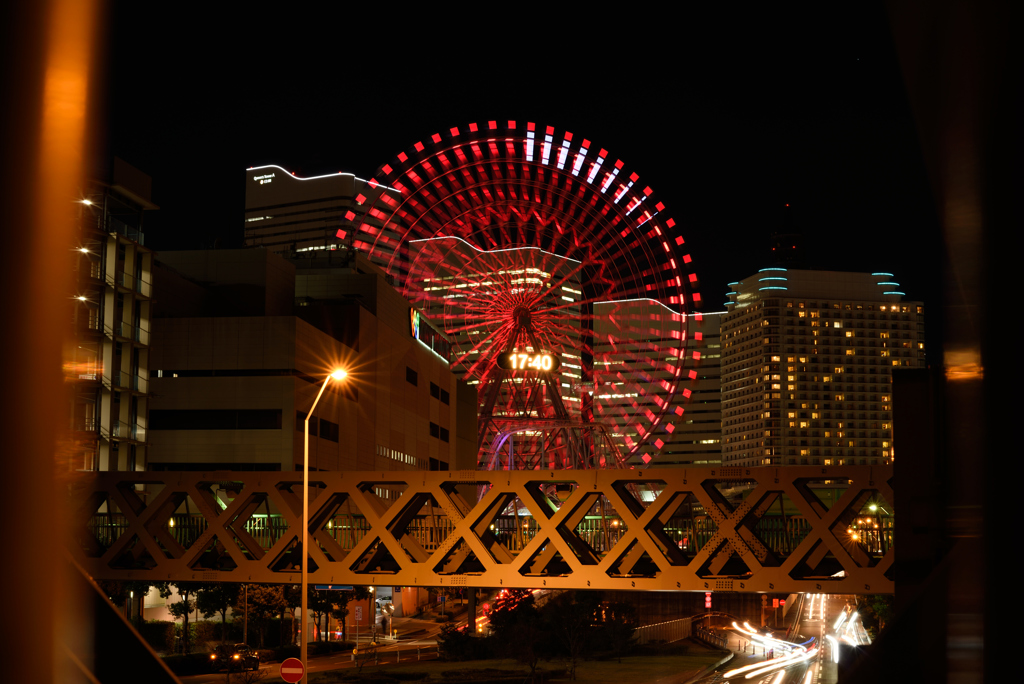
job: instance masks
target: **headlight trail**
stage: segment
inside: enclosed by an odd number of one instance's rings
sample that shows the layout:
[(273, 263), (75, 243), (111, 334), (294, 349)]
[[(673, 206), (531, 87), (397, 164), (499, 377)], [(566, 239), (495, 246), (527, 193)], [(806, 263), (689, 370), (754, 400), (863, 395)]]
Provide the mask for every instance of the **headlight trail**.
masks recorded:
[(795, 652), (781, 658), (777, 659), (769, 665), (759, 664), (761, 667), (748, 672), (745, 676), (746, 680), (757, 676), (809, 660), (817, 654), (818, 650), (815, 648), (810, 651), (804, 652)]
[(838, 663), (839, 661), (839, 646), (838, 642), (834, 636), (830, 635), (826, 635), (826, 638), (829, 642), (832, 650), (833, 662)]

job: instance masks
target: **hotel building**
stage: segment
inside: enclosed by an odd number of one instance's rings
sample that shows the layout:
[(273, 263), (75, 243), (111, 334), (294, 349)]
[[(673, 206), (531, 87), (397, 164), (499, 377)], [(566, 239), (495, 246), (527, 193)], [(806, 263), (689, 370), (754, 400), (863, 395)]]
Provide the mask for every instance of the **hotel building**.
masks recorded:
[(922, 302), (906, 301), (892, 274), (791, 270), (775, 266), (730, 285), (728, 311), (721, 323), (722, 411), (723, 466), (889, 464), (894, 456), (892, 416), (892, 368), (925, 366), (924, 338), (924, 308)]

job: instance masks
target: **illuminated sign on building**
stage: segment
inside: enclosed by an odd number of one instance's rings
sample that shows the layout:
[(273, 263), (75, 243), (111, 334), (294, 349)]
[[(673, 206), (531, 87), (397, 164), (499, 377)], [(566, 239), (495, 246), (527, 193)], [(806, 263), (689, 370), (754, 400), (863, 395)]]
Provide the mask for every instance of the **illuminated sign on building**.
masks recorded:
[(410, 308), (410, 332), (412, 337), (418, 340), (446, 362), (450, 363), (450, 355), (451, 345), (447, 337), (433, 327), (428, 320), (422, 317), (419, 311), (414, 308)]
[(253, 177), (253, 180), (259, 182), (259, 184), (264, 184), (271, 183), (276, 174), (270, 173), (262, 175)]

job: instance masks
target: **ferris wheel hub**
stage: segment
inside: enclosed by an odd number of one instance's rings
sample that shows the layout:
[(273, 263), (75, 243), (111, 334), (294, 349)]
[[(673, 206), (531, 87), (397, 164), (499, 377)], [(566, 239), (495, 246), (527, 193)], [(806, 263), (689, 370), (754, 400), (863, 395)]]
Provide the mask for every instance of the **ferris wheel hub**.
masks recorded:
[(522, 306), (517, 306), (512, 313), (512, 317), (515, 324), (519, 329), (527, 330), (531, 328), (532, 324), (532, 314), (529, 308)]

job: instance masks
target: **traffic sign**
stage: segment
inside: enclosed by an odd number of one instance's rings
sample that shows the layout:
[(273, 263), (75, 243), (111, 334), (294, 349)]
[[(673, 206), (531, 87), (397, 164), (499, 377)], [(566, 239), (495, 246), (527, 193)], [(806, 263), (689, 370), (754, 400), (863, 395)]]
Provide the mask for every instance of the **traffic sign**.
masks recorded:
[(304, 668), (302, 662), (296, 658), (288, 658), (281, 663), (280, 670), (280, 675), (282, 679), (290, 684), (294, 684), (298, 682), (302, 679), (304, 672)]

